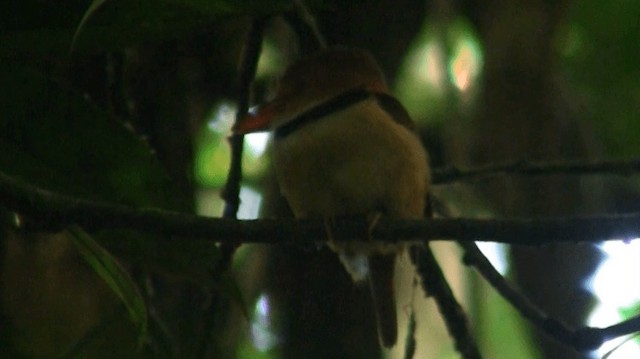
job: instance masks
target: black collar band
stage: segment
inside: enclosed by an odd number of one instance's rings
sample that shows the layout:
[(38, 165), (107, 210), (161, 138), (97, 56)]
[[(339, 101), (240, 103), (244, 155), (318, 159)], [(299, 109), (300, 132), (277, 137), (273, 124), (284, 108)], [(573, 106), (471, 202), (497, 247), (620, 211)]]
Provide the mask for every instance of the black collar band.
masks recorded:
[(358, 89), (349, 90), (311, 108), (285, 124), (279, 127), (275, 131), (275, 139), (281, 139), (307, 124), (314, 122), (330, 114), (347, 108), (372, 96), (373, 93), (363, 88), (356, 88)]

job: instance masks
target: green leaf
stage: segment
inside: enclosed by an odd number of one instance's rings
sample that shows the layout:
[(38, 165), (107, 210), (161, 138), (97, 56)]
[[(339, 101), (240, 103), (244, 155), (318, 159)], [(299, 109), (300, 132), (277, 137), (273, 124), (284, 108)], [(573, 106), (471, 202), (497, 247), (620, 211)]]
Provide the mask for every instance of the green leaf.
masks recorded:
[(0, 171), (42, 188), (89, 199), (96, 199), (128, 205), (174, 209), (187, 209), (185, 197), (178, 192), (160, 163), (146, 143), (121, 122), (80, 94), (36, 72), (0, 62), (0, 109)]
[(628, 319), (635, 316), (640, 315), (640, 300), (636, 303), (628, 307), (620, 308), (618, 309), (623, 319)]
[[(161, 208), (188, 211), (190, 196), (177, 190), (149, 146), (121, 122), (83, 96), (40, 74), (17, 66), (0, 66), (0, 106), (3, 110), (0, 114), (0, 171), (24, 182), (45, 189), (86, 199), (113, 202), (132, 206)], [(157, 237), (129, 231), (106, 231), (95, 235), (101, 243), (125, 260), (141, 264), (147, 269), (168, 272), (201, 284), (210, 281), (210, 270), (214, 268), (219, 258), (219, 251), (212, 242), (191, 240), (182, 242), (159, 240)]]
[[(0, 106), (3, 110), (0, 114), (0, 171), (24, 182), (45, 189), (86, 199), (113, 202), (132, 206), (161, 208), (187, 211), (190, 196), (178, 191), (148, 145), (122, 123), (81, 95), (39, 74), (20, 67), (0, 65)], [(132, 231), (105, 231), (95, 235), (100, 242), (124, 260), (140, 264), (146, 269), (174, 274), (201, 284), (211, 282), (210, 273), (219, 259), (219, 250), (212, 242), (190, 240), (182, 242), (160, 240), (156, 237)]]
[(70, 237), (81, 255), (94, 270), (107, 284), (120, 299), (126, 307), (130, 318), (138, 330), (139, 336), (139, 344), (141, 345), (146, 338), (148, 326), (148, 319), (146, 306), (143, 298), (136, 284), (129, 274), (111, 254), (97, 243), (92, 237), (77, 226), (69, 227)]

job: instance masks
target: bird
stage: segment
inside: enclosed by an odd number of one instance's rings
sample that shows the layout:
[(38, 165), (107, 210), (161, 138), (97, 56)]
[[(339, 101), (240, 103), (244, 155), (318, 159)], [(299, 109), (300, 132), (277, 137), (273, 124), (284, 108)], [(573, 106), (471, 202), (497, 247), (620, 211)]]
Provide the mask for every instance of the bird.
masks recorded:
[[(296, 218), (323, 218), (327, 221), (342, 216), (365, 216), (373, 229), (379, 218), (402, 219), (418, 219), (424, 217), (430, 185), (429, 159), (408, 112), (390, 92), (383, 73), (376, 61), (367, 51), (348, 47), (335, 47), (325, 49), (296, 61), (286, 69), (277, 86), (275, 97), (236, 123), (233, 130), (237, 134), (272, 130), (272, 163), (280, 190)], [(371, 291), (380, 344), (387, 349), (394, 346), (398, 337), (394, 279), (396, 255), (404, 249), (404, 245), (384, 243), (371, 238), (356, 241), (328, 242), (355, 281), (368, 283)]]

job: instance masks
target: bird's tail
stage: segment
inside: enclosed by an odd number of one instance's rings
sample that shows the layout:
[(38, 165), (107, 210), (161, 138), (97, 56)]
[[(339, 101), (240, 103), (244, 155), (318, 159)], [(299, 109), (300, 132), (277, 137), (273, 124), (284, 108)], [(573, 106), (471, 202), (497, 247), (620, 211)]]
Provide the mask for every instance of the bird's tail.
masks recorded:
[(373, 304), (376, 317), (379, 338), (382, 345), (387, 348), (394, 346), (397, 340), (398, 333), (397, 324), (397, 319), (394, 284), (395, 256), (394, 252), (385, 254), (373, 254), (368, 257), (369, 267), (369, 284), (372, 295)]

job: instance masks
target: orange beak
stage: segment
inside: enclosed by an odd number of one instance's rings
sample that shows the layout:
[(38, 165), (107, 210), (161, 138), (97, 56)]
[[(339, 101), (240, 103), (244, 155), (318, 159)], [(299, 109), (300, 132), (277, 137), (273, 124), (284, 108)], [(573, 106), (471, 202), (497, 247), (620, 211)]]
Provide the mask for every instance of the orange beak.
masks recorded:
[(254, 113), (250, 113), (232, 127), (232, 131), (236, 134), (245, 134), (254, 132), (269, 131), (271, 124), (277, 113), (276, 107), (273, 101), (264, 105), (258, 107)]

